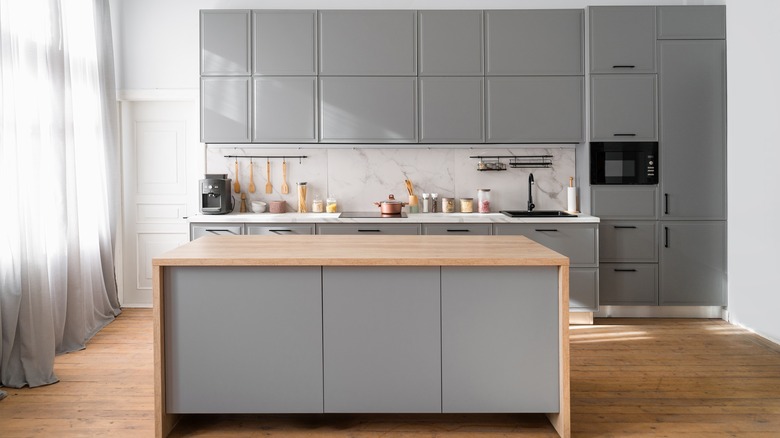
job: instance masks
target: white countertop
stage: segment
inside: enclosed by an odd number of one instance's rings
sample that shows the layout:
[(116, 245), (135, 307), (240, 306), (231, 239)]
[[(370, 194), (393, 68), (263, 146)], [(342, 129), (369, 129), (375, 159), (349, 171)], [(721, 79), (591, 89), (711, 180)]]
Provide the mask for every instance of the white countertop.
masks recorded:
[(600, 218), (580, 213), (577, 217), (548, 217), (512, 218), (500, 213), (428, 213), (410, 214), (405, 218), (339, 218), (340, 213), (284, 213), (280, 214), (262, 213), (232, 213), (224, 215), (205, 215), (199, 214), (188, 217), (189, 223), (329, 223), (345, 223), (349, 224), (362, 223), (522, 223), (600, 223)]

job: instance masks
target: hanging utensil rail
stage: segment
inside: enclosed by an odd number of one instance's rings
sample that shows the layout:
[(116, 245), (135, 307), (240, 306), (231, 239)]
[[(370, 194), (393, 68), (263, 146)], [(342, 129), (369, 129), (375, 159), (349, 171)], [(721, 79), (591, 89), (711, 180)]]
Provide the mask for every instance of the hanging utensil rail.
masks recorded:
[(242, 158), (255, 159), (259, 158), (268, 159), (283, 159), (283, 160), (288, 158), (293, 159), (299, 159), (299, 164), (303, 161), (301, 160), (309, 157), (305, 155), (224, 155), (225, 158), (244, 159)]

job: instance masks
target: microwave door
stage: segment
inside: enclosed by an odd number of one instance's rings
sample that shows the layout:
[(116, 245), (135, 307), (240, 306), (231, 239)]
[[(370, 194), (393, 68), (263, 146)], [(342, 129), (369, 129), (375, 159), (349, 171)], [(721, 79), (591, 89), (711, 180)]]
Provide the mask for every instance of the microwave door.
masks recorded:
[(636, 180), (637, 171), (637, 163), (632, 153), (627, 153), (616, 151), (604, 152), (603, 163), (603, 172), (604, 181), (608, 184), (630, 184)]

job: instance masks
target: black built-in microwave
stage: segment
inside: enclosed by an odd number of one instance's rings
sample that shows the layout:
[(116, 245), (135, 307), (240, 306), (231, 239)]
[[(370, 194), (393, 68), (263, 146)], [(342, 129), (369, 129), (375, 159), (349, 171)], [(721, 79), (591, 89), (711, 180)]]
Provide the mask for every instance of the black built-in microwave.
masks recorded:
[(590, 142), (590, 185), (653, 185), (658, 184), (658, 142)]

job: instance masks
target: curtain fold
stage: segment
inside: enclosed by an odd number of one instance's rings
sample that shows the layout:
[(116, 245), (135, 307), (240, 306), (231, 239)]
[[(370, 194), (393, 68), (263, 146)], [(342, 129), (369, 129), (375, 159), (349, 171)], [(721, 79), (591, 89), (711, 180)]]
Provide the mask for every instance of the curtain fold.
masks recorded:
[(120, 173), (112, 45), (108, 0), (0, 0), (0, 180), (5, 186), (2, 198), (6, 208), (0, 218), (0, 386), (38, 386), (57, 382), (53, 367), (54, 355), (84, 348), (86, 342), (120, 312), (114, 269), (114, 253), (119, 203)]

